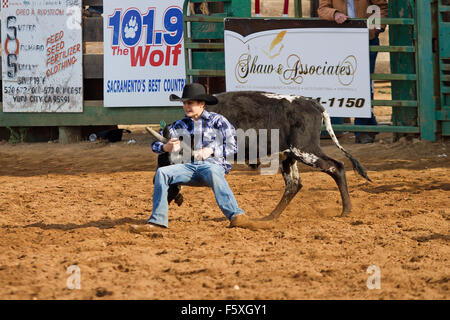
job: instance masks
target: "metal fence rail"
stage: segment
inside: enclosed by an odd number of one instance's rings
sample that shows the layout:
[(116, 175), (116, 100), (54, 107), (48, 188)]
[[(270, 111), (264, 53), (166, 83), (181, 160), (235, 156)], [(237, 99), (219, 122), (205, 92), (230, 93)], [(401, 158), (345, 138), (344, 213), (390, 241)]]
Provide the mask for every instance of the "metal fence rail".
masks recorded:
[(441, 124), (441, 131), (442, 135), (450, 136), (450, 44), (450, 0), (438, 0), (436, 13), (438, 17), (438, 37), (437, 35), (439, 46), (438, 50), (439, 58), (438, 64), (439, 66), (439, 81), (437, 86), (439, 90), (439, 94), (437, 95), (439, 98), (440, 109), (436, 110), (436, 118)]

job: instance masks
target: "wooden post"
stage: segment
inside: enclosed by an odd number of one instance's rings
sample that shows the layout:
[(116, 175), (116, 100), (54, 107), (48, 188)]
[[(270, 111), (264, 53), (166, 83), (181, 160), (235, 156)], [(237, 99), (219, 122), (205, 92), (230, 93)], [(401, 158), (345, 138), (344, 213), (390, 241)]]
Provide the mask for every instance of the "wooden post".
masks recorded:
[(76, 126), (62, 126), (64, 127), (59, 127), (59, 143), (66, 144), (75, 143), (81, 141), (81, 137), (82, 127)]

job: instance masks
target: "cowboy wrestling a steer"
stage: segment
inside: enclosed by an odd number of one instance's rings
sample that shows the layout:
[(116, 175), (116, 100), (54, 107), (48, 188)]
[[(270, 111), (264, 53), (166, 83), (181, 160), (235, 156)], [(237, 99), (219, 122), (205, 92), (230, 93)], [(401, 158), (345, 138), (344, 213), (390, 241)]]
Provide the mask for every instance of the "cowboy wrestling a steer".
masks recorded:
[[(189, 162), (174, 164), (158, 168), (155, 175), (152, 213), (146, 225), (133, 226), (134, 231), (142, 231), (154, 227), (168, 227), (168, 191), (171, 185), (209, 186), (213, 190), (218, 206), (229, 221), (231, 227), (241, 227), (253, 229), (264, 228), (264, 224), (258, 221), (251, 221), (238, 204), (225, 178), (232, 166), (225, 158), (237, 152), (237, 146), (235, 138), (235, 128), (225, 117), (219, 114), (205, 110), (205, 104), (210, 105), (218, 104), (217, 98), (211, 95), (206, 94), (205, 88), (199, 84), (189, 84), (184, 87), (182, 98), (175, 95), (170, 96), (170, 101), (182, 101), (186, 116), (169, 126), (170, 139), (165, 143), (158, 141), (152, 142), (152, 150), (158, 154), (169, 153), (175, 153), (181, 149), (181, 137), (194, 137), (191, 141), (194, 145), (192, 156)], [(217, 133), (221, 136), (221, 142), (217, 143)]]
[[(192, 157), (188, 162), (159, 167), (156, 173), (154, 183), (153, 210), (147, 224), (140, 228), (156, 226), (168, 227), (168, 203), (179, 196), (180, 185), (206, 185), (213, 188), (218, 205), (227, 218), (231, 221), (230, 226), (253, 228), (265, 228), (269, 226), (257, 221), (250, 220), (239, 207), (225, 179), (225, 175), (232, 167), (227, 159), (238, 151), (235, 136), (235, 127), (245, 131), (274, 129), (279, 130), (279, 150), (268, 150), (269, 154), (279, 153), (281, 159), (280, 168), (286, 185), (282, 198), (274, 210), (262, 220), (269, 220), (278, 218), (302, 186), (297, 166), (297, 161), (321, 170), (331, 176), (339, 188), (343, 206), (341, 217), (351, 213), (351, 204), (343, 163), (326, 155), (320, 147), (320, 135), (323, 122), (327, 131), (335, 144), (351, 162), (355, 171), (370, 182), (363, 166), (339, 144), (331, 125), (330, 117), (323, 107), (315, 101), (294, 95), (282, 95), (258, 91), (226, 92), (213, 96), (207, 95), (203, 86), (199, 84), (189, 84), (184, 87), (182, 98), (171, 94), (172, 101), (182, 101), (186, 117), (169, 125), (170, 140), (151, 130), (149, 131), (158, 139), (152, 145), (152, 150), (160, 154), (159, 158), (169, 155), (168, 159), (182, 147), (187, 150), (186, 143), (181, 141), (181, 136), (194, 137)], [(245, 155), (249, 163), (258, 163), (259, 149), (255, 158), (250, 159), (249, 145), (245, 144)], [(215, 137), (218, 133), (224, 139), (219, 139), (222, 143), (218, 145)], [(266, 145), (271, 147), (271, 140)]]

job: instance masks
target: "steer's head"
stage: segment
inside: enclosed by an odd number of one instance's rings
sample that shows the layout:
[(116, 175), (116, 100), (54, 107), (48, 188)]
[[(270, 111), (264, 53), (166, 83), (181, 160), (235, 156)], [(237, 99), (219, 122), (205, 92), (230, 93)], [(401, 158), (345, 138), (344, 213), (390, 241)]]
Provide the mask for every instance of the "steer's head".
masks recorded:
[[(178, 163), (189, 162), (193, 153), (193, 136), (186, 136), (180, 135), (179, 139), (181, 142), (181, 148), (179, 151), (168, 153), (164, 153), (158, 156), (158, 167)], [(154, 130), (149, 127), (146, 127), (146, 130), (157, 140), (165, 144), (169, 141), (170, 137), (168, 126), (163, 129), (163, 136)], [(162, 165), (159, 165), (160, 161)]]
[[(173, 199), (179, 207), (183, 203), (183, 197), (180, 192), (182, 186), (176, 185), (170, 185), (168, 192), (168, 203), (170, 204)], [(163, 143), (167, 143), (170, 138), (170, 134), (167, 126), (166, 125), (163, 131), (163, 136), (157, 132), (149, 127), (146, 127), (146, 130), (157, 140)], [(166, 152), (158, 155), (158, 160), (157, 166), (158, 168), (170, 165), (175, 163), (172, 159), (172, 153)]]
[[(151, 134), (156, 140), (164, 144), (168, 142), (169, 140), (169, 132), (167, 126), (163, 129), (163, 135), (162, 135), (157, 132), (151, 128), (150, 127), (146, 127), (147, 132)], [(170, 160), (170, 154), (168, 153), (163, 153), (158, 156), (158, 168), (161, 167), (167, 166), (171, 164), (172, 164)], [(166, 136), (168, 137), (162, 136), (164, 135), (168, 135)], [(167, 130), (167, 134), (166, 133)]]

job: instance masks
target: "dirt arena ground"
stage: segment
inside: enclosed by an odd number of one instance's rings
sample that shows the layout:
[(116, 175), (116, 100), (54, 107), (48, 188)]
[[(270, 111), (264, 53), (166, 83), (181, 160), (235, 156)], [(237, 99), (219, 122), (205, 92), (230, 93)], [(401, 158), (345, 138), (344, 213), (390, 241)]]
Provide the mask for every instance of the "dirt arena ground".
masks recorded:
[[(148, 146), (151, 140), (142, 127), (136, 126), (119, 143), (83, 142), (71, 145), (61, 145), (56, 143), (12, 144), (4, 142), (0, 145), (0, 240), (0, 299), (449, 299), (450, 217), (449, 202), (450, 142), (429, 143), (417, 141), (392, 143), (391, 134), (380, 134), (373, 145), (355, 145), (349, 132), (339, 139), (345, 147), (366, 166), (373, 183), (366, 182), (351, 170), (350, 164), (329, 140), (322, 140), (326, 153), (345, 162), (354, 212), (348, 217), (340, 218), (341, 203), (337, 187), (330, 177), (305, 166), (300, 166), (304, 186), (271, 230), (254, 231), (237, 228), (230, 228), (216, 204), (212, 192), (206, 188), (184, 188), (185, 203), (180, 207), (171, 204), (169, 228), (144, 234), (130, 233), (129, 225), (145, 223), (151, 209), (156, 157)], [(253, 218), (263, 217), (273, 209), (281, 196), (284, 186), (282, 175), (264, 176), (237, 165), (227, 178), (241, 207)], [(367, 267), (377, 265), (381, 272), (381, 289), (369, 290), (366, 285)], [(67, 267), (77, 264), (81, 277), (81, 289), (67, 289)], [(126, 143), (133, 138), (136, 144)]]

